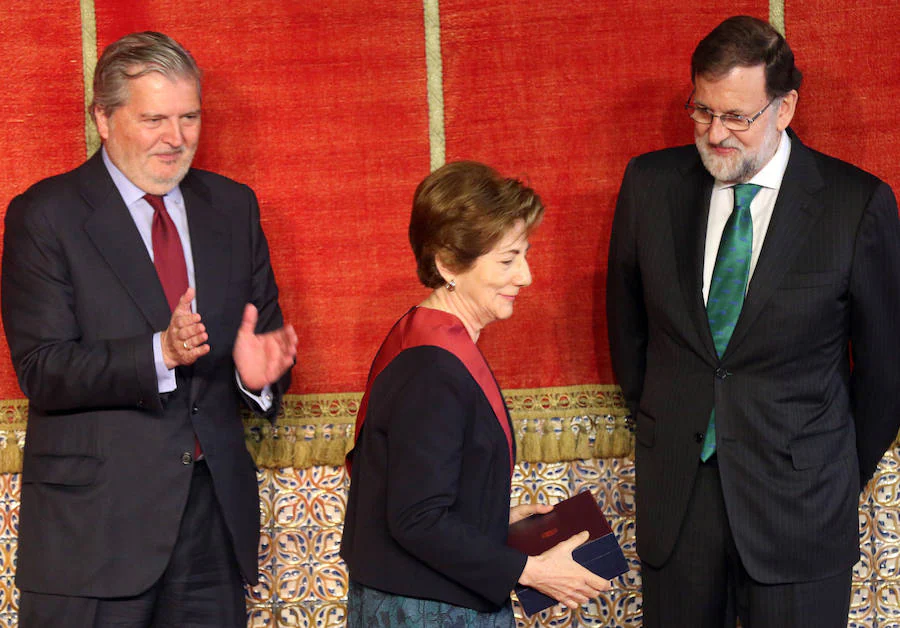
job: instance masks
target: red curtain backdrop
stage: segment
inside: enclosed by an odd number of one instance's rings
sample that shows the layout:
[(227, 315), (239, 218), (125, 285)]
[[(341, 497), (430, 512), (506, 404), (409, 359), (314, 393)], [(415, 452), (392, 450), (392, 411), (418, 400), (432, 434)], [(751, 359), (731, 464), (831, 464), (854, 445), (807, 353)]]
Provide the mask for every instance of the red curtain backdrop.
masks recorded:
[(895, 0), (866, 0), (849, 4), (823, 0), (788, 2), (786, 26), (799, 66), (805, 73), (795, 128), (804, 140), (820, 150), (851, 162), (879, 176), (892, 185), (895, 195), (900, 195), (900, 127), (896, 113), (900, 99), (900, 4)]
[[(70, 2), (54, 1), (38, 7), (17, 6), (15, 11), (0, 10), (0, 63), (4, 77), (4, 105), (0, 113), (0, 205), (4, 216), (9, 200), (36, 180), (71, 168), (85, 158), (81, 33), (77, 6)], [(0, 400), (23, 398), (12, 369), (5, 335), (0, 343)]]
[[(412, 191), (430, 169), (423, 4), (421, 0), (293, 2), (265, 0), (184, 3), (168, 0), (137, 3), (94, 0), (98, 49), (130, 31), (150, 29), (166, 32), (190, 48), (205, 71), (203, 135), (196, 164), (252, 185), (259, 197), (286, 315), (298, 330), (302, 342), (292, 393), (362, 391), (369, 363), (391, 322), (428, 293), (417, 282), (405, 232)], [(560, 0), (441, 0), (440, 8), (447, 159), (476, 158), (529, 181), (545, 200), (549, 213), (532, 241), (533, 285), (523, 293), (513, 319), (487, 328), (482, 347), (505, 389), (612, 383), (603, 311), (607, 240), (619, 181), (629, 157), (645, 151), (691, 141), (691, 126), (680, 107), (690, 93), (689, 56), (697, 41), (725, 16), (741, 12), (768, 18), (769, 2), (712, 0), (699, 7), (673, 2), (574, 3)], [(806, 77), (794, 126), (806, 143), (866, 168), (900, 189), (900, 132), (892, 117), (900, 92), (900, 14), (892, 2), (869, 0), (854, 3), (786, 1), (785, 29)], [(48, 0), (0, 13), (0, 50), (7, 86), (0, 133), (0, 208), (37, 179), (77, 166), (85, 157), (81, 33), (78, 2)], [(4, 342), (0, 347), (0, 399), (21, 399)]]
[(486, 161), (509, 173), (528, 177), (547, 205), (547, 215), (534, 240), (530, 258), (535, 279), (511, 321), (486, 329), (482, 346), (508, 388), (584, 383), (613, 383), (605, 326), (605, 282), (607, 246), (618, 187), (629, 158), (647, 151), (692, 141), (692, 127), (681, 109), (690, 92), (689, 57), (699, 38), (735, 10), (766, 18), (769, 3), (712, 1), (698, 11), (653, 3), (583, 3), (447, 0), (441, 3), (448, 159), (469, 158)]

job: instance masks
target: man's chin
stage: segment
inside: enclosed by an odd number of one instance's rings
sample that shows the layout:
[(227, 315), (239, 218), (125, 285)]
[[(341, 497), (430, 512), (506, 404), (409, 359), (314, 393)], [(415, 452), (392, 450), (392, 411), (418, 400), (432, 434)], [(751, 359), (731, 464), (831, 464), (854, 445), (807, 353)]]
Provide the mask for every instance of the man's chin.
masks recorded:
[(166, 189), (167, 191), (172, 189), (182, 181), (188, 172), (190, 165), (179, 168), (176, 172), (158, 173), (150, 178), (154, 187)]
[(709, 154), (701, 150), (700, 152), (702, 163), (707, 170), (716, 180), (728, 183), (737, 181), (739, 174), (739, 165), (732, 164), (722, 159)]

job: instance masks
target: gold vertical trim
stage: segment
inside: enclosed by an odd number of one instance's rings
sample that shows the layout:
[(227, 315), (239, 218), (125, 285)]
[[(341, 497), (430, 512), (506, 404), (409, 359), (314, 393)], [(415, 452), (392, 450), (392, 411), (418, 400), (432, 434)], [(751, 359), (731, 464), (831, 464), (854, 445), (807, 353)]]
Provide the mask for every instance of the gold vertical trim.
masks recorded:
[(423, 0), (424, 14), (426, 59), (430, 157), (430, 166), (432, 171), (445, 164), (445, 146), (444, 107), (442, 77), (441, 34), (439, 0)]
[(90, 157), (100, 146), (100, 139), (89, 113), (88, 109), (93, 99), (93, 77), (97, 59), (97, 44), (95, 6), (93, 0), (80, 0), (81, 30), (82, 55), (83, 59), (84, 100), (86, 156)]
[(785, 0), (770, 0), (769, 5), (769, 22), (778, 32), (785, 36)]

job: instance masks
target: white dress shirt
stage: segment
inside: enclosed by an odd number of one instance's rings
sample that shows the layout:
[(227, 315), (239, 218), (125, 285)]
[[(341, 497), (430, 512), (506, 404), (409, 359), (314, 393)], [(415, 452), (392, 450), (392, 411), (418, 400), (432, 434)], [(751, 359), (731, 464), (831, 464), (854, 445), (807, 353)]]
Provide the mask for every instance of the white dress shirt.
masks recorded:
[[(751, 203), (750, 209), (753, 226), (752, 250), (748, 283), (748, 288), (757, 263), (771, 219), (778, 194), (790, 156), (791, 144), (787, 131), (782, 131), (780, 142), (776, 152), (766, 165), (747, 183), (762, 186)], [(702, 287), (704, 303), (707, 301), (713, 272), (720, 242), (727, 220), (732, 212), (734, 200), (734, 184), (721, 182), (717, 180), (714, 184), (710, 204), (707, 226)]]

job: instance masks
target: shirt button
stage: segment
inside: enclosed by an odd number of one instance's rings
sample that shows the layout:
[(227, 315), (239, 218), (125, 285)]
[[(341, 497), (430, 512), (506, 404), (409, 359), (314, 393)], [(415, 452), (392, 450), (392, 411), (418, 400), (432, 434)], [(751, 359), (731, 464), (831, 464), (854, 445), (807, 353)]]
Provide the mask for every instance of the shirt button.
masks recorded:
[(182, 455), (181, 460), (184, 465), (190, 465), (193, 461), (193, 457), (191, 453), (189, 452), (184, 452)]

